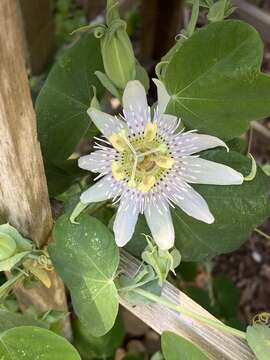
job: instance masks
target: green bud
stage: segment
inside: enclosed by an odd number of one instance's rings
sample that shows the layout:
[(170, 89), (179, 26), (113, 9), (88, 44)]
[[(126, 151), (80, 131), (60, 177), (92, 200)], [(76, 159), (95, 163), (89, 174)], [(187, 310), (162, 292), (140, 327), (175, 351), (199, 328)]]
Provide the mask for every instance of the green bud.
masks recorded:
[(17, 245), (16, 246), (16, 241), (10, 236), (4, 233), (0, 232), (0, 261), (5, 260), (9, 258), (15, 253)]
[(175, 249), (169, 250), (163, 250), (159, 249), (157, 245), (153, 244), (152, 240), (150, 236), (145, 235), (148, 245), (145, 249), (142, 254), (142, 259), (145, 263), (151, 265), (158, 277), (159, 281), (159, 285), (162, 286), (166, 279), (168, 275), (169, 271), (172, 271), (175, 275), (174, 269), (179, 266), (181, 260), (181, 256), (178, 250), (174, 248)]
[(116, 19), (111, 22), (104, 35), (101, 39), (101, 50), (104, 68), (107, 76), (119, 89), (124, 89), (126, 85), (129, 80), (134, 80), (136, 75), (135, 60), (134, 54), (131, 42), (128, 35), (126, 31), (126, 23), (120, 19)]

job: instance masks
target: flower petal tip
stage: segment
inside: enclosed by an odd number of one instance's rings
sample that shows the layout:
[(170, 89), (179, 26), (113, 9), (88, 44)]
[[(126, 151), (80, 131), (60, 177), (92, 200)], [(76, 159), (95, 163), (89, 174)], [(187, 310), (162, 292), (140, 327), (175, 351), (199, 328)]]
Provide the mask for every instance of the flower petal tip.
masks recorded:
[(205, 217), (201, 218), (202, 221), (208, 224), (213, 224), (215, 221), (215, 219), (211, 212), (209, 210), (209, 213), (204, 215), (204, 216)]

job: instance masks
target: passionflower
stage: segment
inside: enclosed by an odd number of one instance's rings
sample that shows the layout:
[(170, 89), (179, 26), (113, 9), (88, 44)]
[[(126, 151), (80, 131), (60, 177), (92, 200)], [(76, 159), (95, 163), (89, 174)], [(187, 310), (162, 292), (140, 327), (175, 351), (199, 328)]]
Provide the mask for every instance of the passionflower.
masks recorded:
[(119, 204), (113, 227), (116, 243), (122, 248), (132, 237), (139, 214), (144, 214), (154, 240), (163, 251), (173, 247), (175, 237), (173, 224), (170, 211), (170, 206), (178, 206), (191, 217), (209, 224), (213, 223), (214, 218), (205, 200), (190, 184), (238, 185), (243, 182), (242, 174), (225, 165), (203, 159), (199, 155), (195, 155), (203, 150), (220, 146), (227, 148), (226, 144), (216, 137), (207, 135), (199, 134), (194, 131), (183, 132), (178, 130), (180, 123), (176, 116), (164, 113), (170, 98), (164, 86), (160, 81), (155, 79), (158, 91), (158, 105), (152, 117), (150, 108), (147, 103), (146, 93), (141, 83), (135, 80), (128, 82), (123, 95), (123, 115), (113, 116), (92, 108), (88, 108), (88, 113), (94, 123), (103, 134), (105, 138), (97, 139), (94, 152), (79, 159), (79, 167), (97, 173), (99, 181), (81, 194), (81, 202), (85, 204), (110, 199)]

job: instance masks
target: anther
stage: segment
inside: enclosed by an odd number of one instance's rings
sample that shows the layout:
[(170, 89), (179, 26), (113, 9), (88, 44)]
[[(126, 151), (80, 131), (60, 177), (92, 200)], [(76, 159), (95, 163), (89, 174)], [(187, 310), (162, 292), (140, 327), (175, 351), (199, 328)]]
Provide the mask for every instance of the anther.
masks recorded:
[(114, 177), (117, 181), (123, 180), (125, 176), (125, 172), (122, 166), (120, 165), (122, 164), (116, 161), (113, 161), (111, 166), (112, 170), (112, 173)]
[(144, 178), (140, 184), (138, 186), (138, 190), (144, 193), (148, 192), (151, 188), (155, 185), (156, 181), (155, 177), (153, 175), (149, 175), (145, 177)]
[(154, 140), (156, 136), (157, 132), (157, 123), (155, 122), (148, 122), (145, 127), (144, 132), (144, 136), (145, 140), (150, 142)]

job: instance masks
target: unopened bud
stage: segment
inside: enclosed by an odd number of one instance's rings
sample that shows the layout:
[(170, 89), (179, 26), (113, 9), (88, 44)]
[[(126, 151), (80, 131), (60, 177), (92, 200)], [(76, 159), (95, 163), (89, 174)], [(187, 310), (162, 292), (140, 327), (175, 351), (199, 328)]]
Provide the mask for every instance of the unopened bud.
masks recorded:
[(112, 21), (101, 40), (101, 50), (104, 68), (107, 76), (119, 89), (124, 89), (126, 85), (129, 80), (134, 80), (136, 75), (135, 60), (134, 54), (131, 42), (128, 35), (126, 31), (126, 23), (119, 19), (117, 19)]

